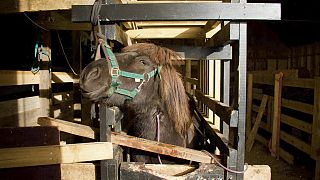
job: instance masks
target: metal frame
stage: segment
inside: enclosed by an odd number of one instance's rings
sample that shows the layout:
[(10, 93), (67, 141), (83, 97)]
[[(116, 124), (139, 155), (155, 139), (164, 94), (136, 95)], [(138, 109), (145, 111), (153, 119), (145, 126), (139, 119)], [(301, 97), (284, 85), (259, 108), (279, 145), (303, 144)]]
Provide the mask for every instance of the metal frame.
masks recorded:
[[(247, 23), (243, 20), (280, 20), (281, 16), (281, 8), (280, 4), (267, 3), (246, 3), (246, 0), (240, 0), (240, 3), (170, 3), (144, 4), (108, 4), (102, 6), (100, 13), (101, 23), (110, 23), (128, 21), (155, 21), (159, 20), (166, 21), (180, 20), (178, 21), (195, 20), (237, 20), (237, 23), (232, 22), (223, 27), (222, 30), (207, 42), (206, 46), (212, 48), (188, 47), (172, 48), (183, 53), (184, 58), (209, 59), (218, 59), (223, 60), (222, 75), (224, 79), (223, 87), (223, 102), (229, 105), (230, 89), (230, 70), (232, 57), (236, 59), (238, 63), (232, 63), (238, 65), (238, 73), (236, 81), (237, 90), (236, 94), (239, 107), (237, 117), (237, 132), (236, 151), (230, 152), (229, 158), (223, 160), (230, 167), (235, 167), (240, 171), (244, 169), (245, 141), (245, 124), (246, 102), (246, 87), (247, 53)], [(72, 7), (72, 22), (89, 22), (92, 6), (85, 6), (78, 5)], [(223, 132), (226, 137), (229, 133), (229, 125), (223, 124)], [(236, 174), (236, 179), (243, 179), (243, 174)], [(229, 46), (236, 41), (236, 48)], [(227, 172), (225, 178), (230, 178)]]
[[(211, 3), (173, 3), (131, 4), (106, 4), (101, 7), (100, 16), (101, 21), (121, 22), (122, 21), (162, 21), (179, 20), (183, 21), (190, 20), (212, 20), (210, 19), (220, 20), (279, 20), (281, 15), (280, 12), (281, 4), (267, 3), (224, 3), (215, 2)], [(92, 6), (88, 5), (76, 5), (72, 7), (72, 22), (89, 22)]]

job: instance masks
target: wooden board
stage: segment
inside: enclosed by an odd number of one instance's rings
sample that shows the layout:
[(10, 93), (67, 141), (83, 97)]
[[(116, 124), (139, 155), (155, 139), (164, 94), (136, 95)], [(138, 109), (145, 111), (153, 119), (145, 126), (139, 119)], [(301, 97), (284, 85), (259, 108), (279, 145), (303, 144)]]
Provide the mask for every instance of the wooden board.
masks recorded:
[(251, 126), (252, 110), (253, 91), (253, 74), (248, 74), (247, 81), (247, 104), (246, 121), (246, 137), (248, 137), (251, 130)]
[(282, 83), (283, 77), (283, 73), (279, 72), (281, 73), (279, 73), (275, 75), (274, 90), (274, 106), (273, 110), (274, 114), (273, 114), (272, 133), (271, 150), (271, 154), (279, 158), (280, 137), (280, 121), (281, 109)]
[(131, 30), (126, 31), (126, 32), (130, 38), (135, 39), (154, 39), (164, 38), (191, 39), (198, 39), (203, 38), (205, 37), (205, 33), (204, 33), (202, 28), (198, 27), (168, 27), (164, 28), (147, 28), (143, 29)]
[[(19, 128), (0, 128), (0, 136), (3, 138), (0, 138), (0, 148), (26, 147), (34, 146), (51, 145), (58, 145), (60, 142), (60, 133), (56, 127), (21, 127)], [(43, 166), (24, 167), (12, 168), (6, 168), (4, 169), (0, 168), (0, 175), (1, 179), (11, 180), (16, 179), (26, 179), (26, 177), (31, 180), (42, 180), (50, 177), (50, 180), (57, 180), (61, 179), (60, 174), (60, 165), (47, 165)]]
[(260, 106), (259, 109), (258, 115), (257, 116), (253, 127), (248, 136), (246, 144), (246, 151), (250, 152), (252, 147), (254, 143), (255, 137), (258, 131), (258, 129), (260, 125), (261, 120), (267, 104), (268, 98), (268, 96), (266, 95), (264, 95)]
[(31, 147), (9, 148), (0, 149), (0, 168), (22, 167), (42, 165), (58, 164), (65, 163), (70, 163), (90, 161), (100, 160), (107, 159), (112, 159), (113, 155), (112, 144), (107, 142), (95, 142), (93, 143), (86, 143), (76, 144), (60, 145), (38, 146)]
[[(198, 162), (209, 163), (213, 162), (211, 157), (200, 151), (195, 150), (167, 144), (154, 141), (148, 140), (126, 135), (121, 134), (112, 132), (111, 141), (114, 145), (115, 144), (146, 151), (161, 154), (179, 158)], [(51, 118), (41, 117), (38, 122), (41, 125), (50, 125), (57, 126), (60, 131), (62, 131), (74, 134), (81, 136), (90, 138), (94, 138), (95, 132), (97, 132), (97, 129), (93, 129), (90, 127), (86, 126), (64, 121)]]
[[(0, 86), (9, 86), (16, 85), (35, 84), (39, 84), (40, 80), (40, 73), (34, 74), (30, 71), (24, 71), (4, 70), (0, 70)], [(52, 83), (71, 82), (73, 82), (72, 75), (68, 73), (62, 72), (53, 72), (52, 75)]]
[(92, 5), (94, 2), (94, 0), (65, 0), (61, 1), (51, 0), (47, 0), (45, 3), (41, 0), (3, 0), (0, 4), (0, 12), (3, 13), (7, 13), (28, 12), (40, 11), (61, 10), (70, 10), (72, 5)]
[[(314, 102), (313, 122), (312, 127), (312, 133), (313, 131), (312, 138), (312, 143), (311, 141), (312, 147), (312, 157), (318, 161), (319, 164), (320, 159), (320, 125), (320, 78), (316, 76), (315, 81)], [(318, 174), (320, 170), (318, 169), (317, 168)], [(319, 168), (320, 165), (318, 164), (317, 167)], [(319, 174), (318, 176), (320, 176)]]
[(213, 113), (220, 117), (221, 119), (232, 127), (236, 127), (234, 126), (238, 123), (236, 122), (232, 122), (231, 119), (232, 119), (231, 117), (234, 112), (234, 111), (231, 107), (212, 98), (206, 95), (200, 91), (196, 90), (196, 91), (195, 95), (197, 99), (203, 103), (210, 109), (214, 112)]
[(10, 116), (17, 114), (22, 113), (26, 111), (29, 111), (40, 108), (39, 97), (40, 96), (32, 96), (34, 97), (29, 97), (17, 99), (13, 100), (5, 101), (0, 102), (0, 110), (1, 108), (0, 118)]

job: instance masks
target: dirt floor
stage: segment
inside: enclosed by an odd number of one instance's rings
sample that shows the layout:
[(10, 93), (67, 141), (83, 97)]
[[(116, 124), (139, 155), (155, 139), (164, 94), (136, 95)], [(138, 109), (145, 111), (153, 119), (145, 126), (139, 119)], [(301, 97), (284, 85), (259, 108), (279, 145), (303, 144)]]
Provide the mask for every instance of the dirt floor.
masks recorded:
[[(314, 179), (314, 169), (313, 165), (307, 164), (299, 164), (295, 163), (294, 165), (290, 165), (281, 159), (278, 160), (270, 155), (268, 148), (264, 146), (260, 143), (256, 141), (250, 153), (248, 153), (247, 152), (245, 161), (249, 164), (264, 165), (269, 165), (271, 168), (272, 180), (310, 180)], [(307, 167), (310, 166), (312, 167)]]

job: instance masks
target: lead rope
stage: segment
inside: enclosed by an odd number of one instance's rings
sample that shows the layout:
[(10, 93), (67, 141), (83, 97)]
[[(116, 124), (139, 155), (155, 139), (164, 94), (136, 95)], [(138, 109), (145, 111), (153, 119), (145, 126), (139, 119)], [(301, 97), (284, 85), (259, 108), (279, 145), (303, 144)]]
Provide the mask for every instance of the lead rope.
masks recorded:
[[(159, 116), (161, 115), (157, 114), (157, 142), (160, 142), (160, 120)], [(160, 164), (162, 164), (161, 158), (159, 153), (158, 155), (158, 159)]]
[(211, 163), (212, 163), (216, 162), (220, 167), (229, 172), (239, 174), (243, 174), (247, 171), (248, 167), (248, 165), (249, 164), (245, 163), (245, 167), (246, 165), (245, 169), (242, 171), (238, 171), (230, 169), (221, 164), (212, 154), (205, 150), (200, 150), (203, 152), (207, 155), (211, 157)]

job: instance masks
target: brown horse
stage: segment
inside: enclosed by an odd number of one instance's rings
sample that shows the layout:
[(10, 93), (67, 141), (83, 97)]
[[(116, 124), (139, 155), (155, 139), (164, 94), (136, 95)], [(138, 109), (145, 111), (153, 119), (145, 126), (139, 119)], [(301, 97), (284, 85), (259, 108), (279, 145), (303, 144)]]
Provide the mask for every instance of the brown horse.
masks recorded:
[[(118, 106), (125, 115), (125, 119), (123, 121), (124, 127), (129, 135), (180, 146), (194, 148), (199, 142), (193, 123), (191, 114), (189, 108), (188, 97), (186, 94), (180, 75), (173, 66), (174, 61), (181, 61), (178, 55), (173, 51), (169, 49), (146, 43), (139, 43), (122, 49), (122, 53), (116, 54), (116, 61), (111, 63), (110, 59), (100, 59), (91, 63), (83, 70), (80, 80), (81, 88), (85, 91), (84, 95), (94, 101), (107, 104), (109, 106)], [(149, 154), (139, 151), (134, 151), (132, 157), (134, 161), (141, 161), (149, 163), (158, 163), (157, 155)], [(167, 157), (160, 157), (167, 160)], [(114, 63), (119, 64), (114, 67)]]

